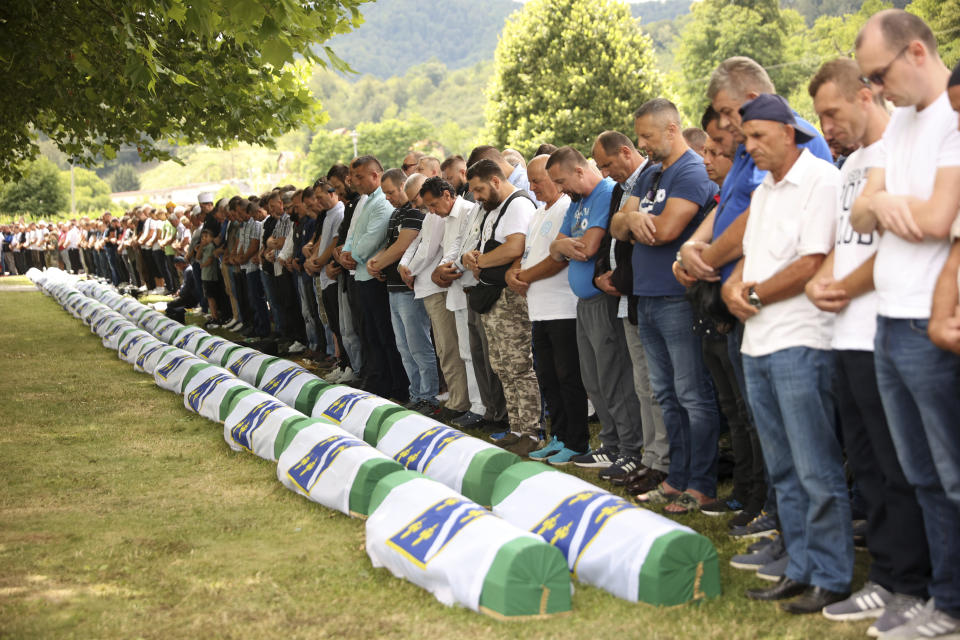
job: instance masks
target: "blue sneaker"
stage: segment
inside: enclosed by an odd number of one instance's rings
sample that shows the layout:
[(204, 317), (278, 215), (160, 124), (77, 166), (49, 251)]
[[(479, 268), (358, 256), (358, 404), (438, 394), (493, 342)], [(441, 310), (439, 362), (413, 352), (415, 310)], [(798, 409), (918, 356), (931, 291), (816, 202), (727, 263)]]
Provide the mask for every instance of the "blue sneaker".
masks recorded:
[(583, 455), (583, 452), (577, 452), (565, 447), (564, 447), (544, 461), (553, 466), (563, 466), (571, 463), (574, 457)]
[(528, 457), (535, 460), (539, 460), (549, 457), (563, 449), (564, 447), (563, 443), (553, 436), (543, 447), (530, 453)]

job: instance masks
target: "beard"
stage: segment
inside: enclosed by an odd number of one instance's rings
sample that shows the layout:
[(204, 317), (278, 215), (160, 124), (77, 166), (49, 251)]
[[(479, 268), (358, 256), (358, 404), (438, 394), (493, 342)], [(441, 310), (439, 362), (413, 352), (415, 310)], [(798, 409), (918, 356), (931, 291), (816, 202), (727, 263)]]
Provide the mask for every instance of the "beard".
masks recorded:
[(490, 212), (497, 208), (503, 202), (499, 198), (499, 196), (493, 196), (487, 200), (481, 200), (481, 203), (485, 211)]
[(581, 194), (577, 193), (567, 193), (568, 196), (572, 202), (579, 202), (583, 197)]

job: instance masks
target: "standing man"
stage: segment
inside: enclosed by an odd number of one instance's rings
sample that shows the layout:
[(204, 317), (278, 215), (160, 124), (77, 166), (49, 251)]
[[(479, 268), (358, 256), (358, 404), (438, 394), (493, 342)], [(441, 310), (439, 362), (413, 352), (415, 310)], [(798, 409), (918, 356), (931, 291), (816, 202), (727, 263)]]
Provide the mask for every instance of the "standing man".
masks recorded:
[(693, 331), (693, 313), (682, 286), (673, 278), (672, 267), (676, 253), (713, 207), (717, 186), (709, 180), (701, 158), (689, 148), (682, 134), (679, 113), (670, 101), (659, 97), (642, 105), (635, 113), (635, 129), (641, 146), (655, 165), (638, 180), (623, 210), (611, 220), (611, 234), (620, 241), (633, 241), (633, 294), (638, 297), (638, 330), (650, 369), (650, 380), (663, 414), (670, 444), (670, 463), (668, 477), (657, 487), (638, 497), (640, 501), (673, 502), (665, 509), (670, 513), (684, 513), (714, 500), (716, 496), (717, 444), (719, 433), (719, 415), (709, 375), (703, 362), (700, 338)]
[(455, 255), (459, 248), (461, 223), (471, 217), (475, 204), (458, 195), (452, 184), (439, 178), (430, 178), (423, 183), (420, 194), (423, 203), (434, 219), (426, 217), (422, 234), (414, 254), (403, 258), (401, 270), (406, 269), (405, 278), (413, 278), (414, 292), (421, 291), (433, 326), (435, 344), (441, 367), (450, 395), (447, 407), (460, 413), (451, 419), (451, 424), (460, 427), (477, 426), (483, 418), (486, 410), (482, 401), (470, 347), (468, 311), (460, 273), (451, 272), (450, 280), (435, 277), (445, 257)]
[(841, 191), (839, 171), (830, 162), (817, 158), (797, 144), (814, 136), (797, 122), (787, 102), (778, 95), (763, 94), (740, 108), (747, 148), (758, 168), (769, 172), (753, 195), (743, 243), (744, 255), (723, 287), (723, 298), (732, 313), (745, 323), (742, 351), (749, 401), (755, 418), (770, 478), (775, 488), (783, 537), (789, 560), (784, 576), (772, 588), (747, 590), (747, 598), (770, 601), (802, 596), (781, 606), (785, 611), (796, 614), (819, 612), (823, 607), (848, 598), (853, 568), (853, 540), (849, 502), (840, 444), (837, 440), (832, 392), (833, 355), (830, 349), (833, 318), (813, 305), (802, 292), (833, 246)]
[(341, 256), (341, 263), (356, 270), (356, 290), (359, 305), (363, 307), (363, 339), (368, 344), (367, 381), (366, 390), (386, 398), (393, 398), (405, 402), (409, 400), (409, 384), (396, 343), (396, 339), (391, 324), (388, 293), (385, 283), (372, 276), (368, 270), (367, 263), (385, 244), (387, 228), (393, 209), (383, 193), (380, 182), (383, 170), (379, 161), (373, 156), (361, 156), (351, 163), (351, 175), (353, 187), (368, 198), (358, 205)]
[(516, 293), (525, 297), (533, 330), (532, 345), (536, 353), (535, 368), (550, 419), (551, 440), (543, 447), (529, 456), (556, 465), (567, 465), (573, 457), (585, 454), (589, 448), (589, 431), (587, 425), (587, 396), (581, 379), (576, 337), (576, 315), (577, 297), (572, 291), (565, 271), (568, 263), (553, 260), (550, 255), (550, 245), (558, 233), (570, 203), (570, 198), (561, 192), (550, 178), (545, 166), (550, 156), (542, 155), (534, 158), (527, 166), (528, 176), (535, 196), (547, 204), (536, 211), (525, 239), (525, 249), (522, 257), (516, 260), (506, 276), (507, 285)]
[[(509, 183), (498, 165), (491, 160), (481, 160), (469, 168), (467, 175), (471, 190), (485, 211), (478, 245), (462, 255), (463, 265), (472, 272), (479, 283), (501, 287), (499, 296), (488, 311), (474, 310), (481, 314), (482, 323), (489, 340), (490, 365), (502, 383), (510, 422), (510, 432), (495, 442), (520, 456), (526, 456), (540, 444), (538, 435), (541, 401), (531, 350), (531, 334), (526, 303), (522, 297), (505, 286), (505, 268), (523, 254), (526, 234), (536, 207), (526, 194)], [(503, 275), (495, 275), (498, 267), (502, 267)]]
[[(641, 408), (639, 419), (643, 445), (643, 455), (639, 466), (622, 477), (613, 480), (613, 484), (626, 486), (633, 495), (643, 494), (663, 481), (669, 468), (669, 442), (661, 408), (652, 390), (646, 357), (637, 329), (636, 304), (630, 309), (633, 294), (632, 243), (621, 242), (611, 236), (608, 231), (597, 257), (599, 275), (595, 275), (594, 284), (605, 293), (619, 298), (618, 317), (621, 321), (633, 369), (633, 382)], [(632, 141), (620, 132), (607, 131), (599, 135), (593, 146), (592, 155), (602, 175), (617, 181), (611, 200), (611, 217), (625, 205), (641, 173), (651, 165), (637, 150)], [(622, 291), (615, 284), (625, 287)]]
[(882, 136), (889, 119), (880, 96), (861, 80), (859, 65), (849, 58), (838, 58), (823, 65), (808, 86), (825, 136), (846, 148), (855, 148), (841, 168), (842, 195), (839, 205), (835, 247), (806, 287), (806, 294), (819, 309), (836, 314), (832, 344), (836, 357), (835, 395), (847, 459), (865, 506), (867, 525), (866, 542), (872, 558), (867, 584), (848, 599), (826, 607), (822, 612), (831, 621), (880, 617), (870, 629), (882, 634), (906, 622), (901, 612), (913, 606), (923, 607), (931, 570), (920, 505), (900, 466), (884, 413), (876, 378), (873, 349), (876, 325), (876, 295), (873, 291), (873, 268), (879, 233), (859, 234), (850, 227), (850, 207), (865, 185), (869, 169), (883, 163), (884, 147)]
[(867, 184), (851, 211), (851, 224), (859, 234), (881, 229), (873, 273), (877, 296), (877, 319), (875, 357), (879, 390), (897, 454), (908, 482), (914, 487), (924, 518), (932, 568), (928, 603), (911, 620), (884, 635), (892, 638), (945, 637), (960, 633), (960, 536), (945, 533), (960, 531), (960, 431), (956, 428), (960, 409), (960, 356), (936, 347), (927, 334), (936, 280), (950, 253), (948, 234), (960, 204), (960, 135), (946, 89), (950, 73), (940, 59), (934, 34), (923, 20), (902, 10), (885, 10), (871, 17), (856, 38), (856, 55), (861, 71), (873, 89), (897, 106), (884, 133), (885, 162), (869, 171)]
[(593, 283), (596, 258), (608, 225), (615, 184), (612, 179), (602, 177), (579, 152), (571, 147), (563, 147), (552, 153), (546, 165), (549, 176), (571, 200), (560, 231), (550, 247), (551, 257), (557, 261), (569, 261), (567, 275), (571, 289), (577, 296), (577, 342), (582, 382), (601, 422), (599, 437), (601, 446), (571, 460), (576, 466), (599, 469), (611, 478), (623, 477), (639, 467), (642, 453), (642, 433), (634, 421), (643, 413), (633, 383), (633, 372), (622, 324), (617, 315), (619, 300), (602, 292)]

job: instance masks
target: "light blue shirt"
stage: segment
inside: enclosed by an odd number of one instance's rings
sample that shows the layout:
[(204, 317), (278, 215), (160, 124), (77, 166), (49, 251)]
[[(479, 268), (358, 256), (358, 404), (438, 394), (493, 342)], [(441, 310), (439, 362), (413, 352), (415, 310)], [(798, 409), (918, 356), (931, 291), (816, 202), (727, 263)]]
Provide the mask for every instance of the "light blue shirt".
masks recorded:
[(387, 201), (380, 186), (368, 196), (360, 211), (355, 213), (355, 220), (352, 231), (344, 246), (344, 251), (350, 252), (357, 265), (355, 279), (359, 281), (367, 281), (373, 278), (366, 269), (366, 262), (376, 254), (385, 244), (389, 220), (394, 209), (392, 205)]

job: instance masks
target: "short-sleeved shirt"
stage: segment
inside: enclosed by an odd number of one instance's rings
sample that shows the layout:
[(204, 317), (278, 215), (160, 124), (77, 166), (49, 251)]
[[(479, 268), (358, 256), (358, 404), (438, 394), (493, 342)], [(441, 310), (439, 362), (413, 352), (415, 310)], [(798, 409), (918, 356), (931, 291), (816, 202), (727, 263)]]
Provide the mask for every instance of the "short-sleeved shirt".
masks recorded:
[[(214, 254), (216, 248), (213, 242), (210, 242), (202, 248), (200, 262), (202, 266), (201, 271), (201, 279), (204, 281), (213, 281), (217, 280), (218, 268), (217, 260)], [(207, 260), (213, 258), (210, 265), (205, 264)]]
[[(530, 284), (527, 292), (528, 316), (531, 321), (544, 321), (576, 318), (577, 296), (572, 292), (566, 272), (561, 271), (551, 276), (538, 280)], [(558, 233), (570, 204), (570, 196), (562, 195), (552, 206), (539, 208), (532, 219), (530, 228), (526, 236), (525, 249), (521, 262), (521, 269), (527, 269), (541, 262), (550, 255), (550, 245)]]
[[(165, 220), (161, 227), (161, 240), (167, 240), (175, 237), (176, 229), (169, 220)], [(167, 255), (175, 255), (176, 251), (170, 243), (162, 248), (166, 256)]]
[[(932, 196), (937, 172), (939, 168), (960, 166), (960, 133), (957, 129), (957, 116), (951, 107), (945, 90), (936, 100), (919, 112), (914, 106), (895, 109), (884, 133), (886, 191), (893, 195), (912, 196), (925, 201)], [(889, 318), (918, 319), (929, 318), (935, 284), (949, 254), (949, 243), (944, 239), (925, 238), (922, 242), (907, 241), (888, 231), (880, 237), (874, 268), (874, 280), (878, 297), (878, 314)]]
[[(238, 250), (241, 255), (246, 254), (253, 240), (259, 241), (262, 228), (262, 223), (252, 218), (251, 218), (241, 227), (238, 242)], [(254, 272), (260, 270), (260, 265), (253, 262), (252, 256), (251, 259), (241, 265), (241, 270), (245, 272)]]
[[(402, 230), (415, 230), (420, 232), (425, 214), (408, 203), (394, 210), (388, 222), (386, 243), (388, 247), (396, 242)], [(387, 289), (391, 292), (412, 292), (401, 279), (398, 269), (399, 260), (383, 269), (386, 280)]]
[[(740, 144), (735, 153), (732, 165), (725, 179), (720, 192), (720, 200), (714, 220), (713, 240), (715, 240), (749, 207), (752, 193), (763, 180), (768, 172), (757, 169), (752, 157), (747, 152), (744, 145)], [(815, 137), (799, 146), (812, 152), (814, 156), (832, 163), (832, 154), (824, 138), (818, 133)], [(738, 260), (734, 260), (720, 267), (721, 278), (725, 281), (732, 272)], [(795, 113), (795, 117), (810, 131), (817, 131), (812, 125)]]
[(479, 244), (479, 248), (483, 253), (483, 248), (492, 237), (496, 242), (504, 243), (508, 236), (519, 233), (525, 235), (529, 228), (530, 222), (536, 210), (536, 205), (532, 202), (532, 198), (527, 198), (520, 194), (513, 196), (505, 211), (502, 207), (513, 194), (503, 200), (499, 207), (488, 213), (484, 221)]
[(641, 175), (634, 185), (631, 195), (640, 198), (639, 209), (656, 217), (662, 213), (670, 199), (681, 199), (694, 203), (699, 208), (679, 236), (669, 243), (656, 246), (635, 243), (632, 255), (633, 279), (633, 294), (640, 296), (683, 296), (686, 290), (673, 276), (672, 267), (677, 251), (692, 235), (714, 204), (714, 197), (718, 190), (716, 184), (709, 179), (702, 158), (695, 152), (689, 149), (664, 171), (660, 165), (655, 165)]
[[(590, 228), (596, 227), (606, 231), (609, 223), (611, 201), (616, 182), (609, 178), (605, 178), (596, 185), (589, 195), (571, 203), (566, 213), (560, 232), (566, 236), (576, 238), (582, 238)], [(587, 299), (603, 293), (593, 285), (596, 256), (584, 261), (570, 260), (568, 270), (568, 280), (571, 288), (578, 298)]]
[[(839, 281), (854, 271), (876, 252), (879, 236), (876, 231), (864, 234), (856, 232), (850, 224), (850, 213), (853, 203), (863, 190), (870, 168), (881, 165), (884, 161), (884, 142), (880, 140), (871, 145), (857, 150), (848, 156), (841, 169), (842, 192), (838, 212), (837, 229), (834, 253), (834, 278)], [(836, 350), (873, 351), (876, 326), (876, 292), (870, 291), (852, 299), (847, 307), (836, 314), (832, 346)]]
[[(840, 172), (832, 163), (815, 157), (805, 149), (786, 175), (777, 183), (769, 173), (753, 195), (743, 242), (744, 257), (743, 282), (763, 282), (803, 256), (828, 253), (833, 248), (841, 188)], [(765, 305), (746, 322), (741, 353), (758, 358), (790, 347), (803, 347), (826, 350), (831, 348), (833, 314), (819, 310), (802, 292), (790, 298)]]

